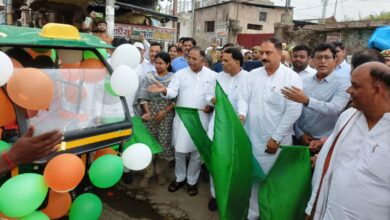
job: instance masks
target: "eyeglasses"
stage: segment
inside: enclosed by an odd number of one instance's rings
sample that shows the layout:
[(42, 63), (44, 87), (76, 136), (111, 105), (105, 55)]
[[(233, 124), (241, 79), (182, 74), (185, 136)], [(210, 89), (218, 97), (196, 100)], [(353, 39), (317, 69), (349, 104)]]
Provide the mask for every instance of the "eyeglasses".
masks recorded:
[(334, 58), (332, 56), (328, 56), (324, 55), (325, 56), (314, 56), (314, 59), (317, 61), (322, 61), (324, 59), (326, 61), (332, 60)]

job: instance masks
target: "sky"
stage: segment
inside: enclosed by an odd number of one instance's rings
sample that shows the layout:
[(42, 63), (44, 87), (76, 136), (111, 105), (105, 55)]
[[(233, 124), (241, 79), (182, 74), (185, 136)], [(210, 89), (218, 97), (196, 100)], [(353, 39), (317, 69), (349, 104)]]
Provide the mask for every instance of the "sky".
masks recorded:
[[(336, 21), (351, 20), (357, 20), (366, 17), (371, 14), (378, 14), (384, 10), (390, 11), (390, 0), (337, 0), (336, 15)], [(291, 4), (294, 8), (294, 19), (312, 19), (321, 18), (322, 14), (322, 0), (291, 0)], [(333, 15), (335, 10), (336, 0), (328, 0), (328, 6), (326, 12), (326, 17), (329, 17)], [(276, 5), (285, 6), (287, 0), (272, 0)]]

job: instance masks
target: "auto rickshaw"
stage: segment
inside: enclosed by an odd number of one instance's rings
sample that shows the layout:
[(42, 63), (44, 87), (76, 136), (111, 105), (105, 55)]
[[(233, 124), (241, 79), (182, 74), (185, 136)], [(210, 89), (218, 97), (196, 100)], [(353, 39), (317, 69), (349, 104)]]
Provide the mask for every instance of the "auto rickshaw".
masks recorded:
[[(53, 129), (59, 129), (64, 133), (64, 138), (59, 147), (59, 151), (37, 161), (27, 167), (27, 172), (40, 172), (48, 161), (57, 155), (65, 152), (80, 155), (84, 163), (88, 166), (89, 154), (101, 149), (121, 144), (132, 137), (132, 124), (128, 106), (124, 97), (116, 96), (110, 86), (110, 75), (113, 71), (108, 62), (109, 56), (107, 52), (113, 48), (99, 38), (87, 33), (81, 33), (73, 26), (62, 24), (49, 23), (41, 29), (0, 25), (0, 49), (10, 57), (14, 65), (14, 73), (31, 68), (37, 69), (45, 73), (53, 81), (54, 94), (42, 94), (42, 99), (52, 96), (49, 107), (38, 111), (24, 108), (12, 102), (5, 86), (0, 87), (0, 98), (6, 99), (3, 103), (8, 103), (8, 106), (0, 106), (0, 114), (7, 114), (7, 124), (0, 127), (1, 139), (11, 143), (15, 141), (26, 132), (30, 125), (35, 125), (36, 134), (40, 134)], [(12, 176), (18, 175), (19, 172), (26, 172), (26, 167), (12, 170)], [(23, 82), (29, 84), (35, 82)]]

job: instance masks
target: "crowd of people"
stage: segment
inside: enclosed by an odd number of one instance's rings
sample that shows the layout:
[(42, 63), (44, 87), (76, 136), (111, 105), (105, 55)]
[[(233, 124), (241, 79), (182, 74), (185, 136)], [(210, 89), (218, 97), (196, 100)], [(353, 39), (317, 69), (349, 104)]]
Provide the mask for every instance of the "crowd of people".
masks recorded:
[[(168, 186), (169, 192), (174, 192), (187, 185), (188, 196), (195, 196), (198, 192), (197, 184), (201, 170), (202, 161), (199, 153), (181, 120), (175, 112), (174, 107), (178, 106), (198, 109), (201, 122), (208, 135), (212, 140), (214, 123), (213, 107), (216, 102), (214, 90), (217, 82), (222, 86), (251, 140), (253, 155), (266, 174), (270, 171), (278, 156), (281, 145), (303, 145), (308, 147), (312, 154), (312, 166), (315, 167), (312, 181), (313, 191), (306, 210), (309, 219), (388, 219), (390, 215), (390, 150), (389, 146), (390, 118), (390, 67), (385, 64), (385, 58), (377, 50), (365, 49), (352, 55), (351, 66), (346, 60), (346, 50), (343, 44), (339, 42), (318, 44), (314, 49), (304, 45), (297, 45), (289, 52), (283, 50), (281, 42), (275, 38), (266, 39), (249, 52), (243, 54), (241, 48), (229, 43), (218, 51), (214, 43), (208, 52), (197, 46), (195, 39), (188, 37), (181, 38), (177, 45), (170, 45), (166, 53), (160, 43), (150, 43), (141, 35), (141, 41), (132, 43), (140, 51), (142, 58), (138, 71), (140, 84), (134, 103), (128, 103), (142, 119), (149, 131), (164, 148), (163, 152), (155, 156), (152, 163), (145, 171), (141, 186), (148, 187), (150, 178), (156, 175), (159, 184), (165, 184), (164, 167), (157, 161), (162, 160), (174, 162), (176, 178)], [(250, 220), (259, 218), (258, 196), (259, 182), (254, 182), (248, 216)], [(211, 197), (208, 207), (212, 212), (217, 209), (214, 190), (211, 177), (210, 181)], [(61, 136), (57, 131), (45, 135), (50, 138), (46, 145), (55, 146)], [(129, 41), (115, 39), (111, 42), (116, 46)], [(37, 137), (34, 143), (37, 147), (43, 137)], [(47, 148), (43, 154), (50, 153), (51, 149)], [(32, 131), (25, 138), (32, 138)]]
[[(177, 45), (170, 46), (167, 53), (162, 51), (162, 47), (156, 43), (149, 45), (149, 61), (142, 61), (141, 85), (139, 95), (133, 104), (142, 106), (140, 115), (151, 132), (166, 150), (155, 159), (175, 159), (175, 179), (168, 187), (169, 192), (175, 192), (186, 184), (189, 196), (195, 196), (198, 192), (197, 186), (202, 162), (198, 151), (179, 117), (174, 112), (174, 105), (198, 109), (202, 125), (212, 140), (214, 122), (213, 107), (215, 103), (214, 90), (217, 82), (221, 85), (241, 120), (252, 143), (253, 154), (264, 171), (268, 173), (278, 156), (281, 145), (307, 145), (312, 155), (312, 165), (315, 169), (312, 182), (314, 190), (306, 211), (307, 215), (316, 219), (347, 219), (353, 217), (364, 219), (374, 216), (378, 219), (386, 219), (390, 214), (390, 203), (388, 195), (390, 179), (389, 164), (386, 160), (390, 154), (388, 147), (388, 115), (390, 111), (390, 67), (386, 66), (384, 57), (377, 50), (365, 49), (352, 55), (351, 66), (346, 59), (346, 50), (343, 44), (339, 42), (318, 44), (314, 49), (304, 45), (297, 45), (286, 55), (279, 40), (275, 38), (266, 39), (258, 46), (252, 47), (251, 60), (244, 57), (249, 53), (243, 54), (241, 48), (227, 43), (220, 51), (216, 49), (216, 45), (206, 52), (196, 45), (196, 41), (191, 38), (182, 38)], [(248, 219), (259, 219), (259, 211), (257, 197), (260, 183), (253, 183)], [(211, 198), (208, 207), (213, 211), (217, 209), (212, 177), (210, 183)], [(151, 178), (151, 172), (147, 170), (145, 178)], [(157, 174), (158, 183), (165, 184), (160, 178)]]

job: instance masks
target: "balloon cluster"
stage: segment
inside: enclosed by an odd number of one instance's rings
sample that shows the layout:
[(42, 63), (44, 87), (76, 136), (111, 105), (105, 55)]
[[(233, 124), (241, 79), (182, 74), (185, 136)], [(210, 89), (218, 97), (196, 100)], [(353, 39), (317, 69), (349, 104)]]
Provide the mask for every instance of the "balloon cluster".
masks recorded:
[(14, 72), (14, 67), (18, 68), (22, 66), (19, 62), (19, 65), (16, 60), (10, 58), (4, 53), (0, 51), (0, 66), (2, 67), (0, 77), (0, 86), (7, 84), (7, 91), (9, 96), (13, 102), (22, 107), (31, 110), (41, 110), (48, 109), (54, 95), (54, 86), (52, 81), (45, 73), (38, 69), (34, 68), (23, 68), (18, 71)]
[(134, 97), (139, 85), (139, 81), (138, 76), (135, 69), (140, 63), (141, 59), (141, 55), (137, 48), (130, 44), (123, 44), (116, 48), (112, 55), (111, 64), (114, 70), (111, 76), (110, 82), (110, 86), (106, 86), (106, 90), (107, 90), (111, 93), (110, 89), (116, 94), (120, 96), (127, 96)]
[[(73, 202), (69, 191), (74, 190), (82, 180), (85, 174), (85, 166), (82, 160), (76, 155), (68, 153), (64, 153), (55, 157), (48, 162), (44, 170), (43, 175), (32, 173), (23, 173), (8, 180), (0, 187), (0, 216), (7, 219), (14, 218), (39, 220), (48, 219), (57, 219), (62, 217), (69, 213), (69, 219), (83, 219), (94, 220), (100, 217), (102, 210), (102, 203), (98, 196), (91, 193), (84, 193), (78, 196)], [(99, 188), (108, 188), (114, 186), (120, 179), (122, 175), (124, 167), (133, 170), (140, 170), (145, 168), (150, 164), (152, 157), (152, 153), (149, 147), (143, 144), (133, 144), (122, 153), (122, 157), (118, 156), (116, 151), (110, 148), (106, 148), (95, 152), (93, 162), (89, 168), (88, 172), (88, 176), (92, 184)], [(0, 151), (9, 149), (9, 145), (5, 142), (0, 142)], [(37, 210), (42, 204), (46, 198), (48, 196), (47, 206), (40, 210)]]

